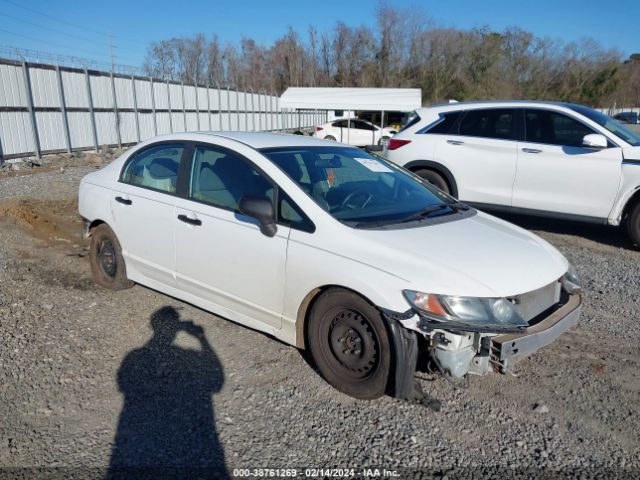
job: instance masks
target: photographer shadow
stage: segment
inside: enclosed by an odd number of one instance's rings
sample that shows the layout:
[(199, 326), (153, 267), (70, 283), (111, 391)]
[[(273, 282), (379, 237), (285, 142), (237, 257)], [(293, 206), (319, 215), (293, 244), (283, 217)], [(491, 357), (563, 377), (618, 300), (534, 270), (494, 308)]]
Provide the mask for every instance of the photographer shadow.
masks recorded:
[[(178, 311), (172, 307), (163, 307), (152, 314), (151, 321), (153, 336), (145, 345), (127, 354), (118, 371), (117, 378), (119, 389), (124, 396), (124, 404), (119, 420), (106, 479), (155, 478), (228, 478), (223, 449), (217, 437), (212, 397), (223, 385), (223, 370), (213, 349), (205, 337), (202, 327), (180, 319)], [(174, 343), (180, 331), (196, 340), (198, 349), (182, 348)]]

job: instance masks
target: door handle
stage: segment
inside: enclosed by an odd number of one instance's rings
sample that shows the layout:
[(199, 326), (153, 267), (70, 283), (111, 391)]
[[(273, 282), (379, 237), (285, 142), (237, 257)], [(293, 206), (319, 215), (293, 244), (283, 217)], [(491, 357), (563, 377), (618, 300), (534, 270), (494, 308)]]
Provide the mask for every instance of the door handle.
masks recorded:
[(191, 218), (188, 216), (183, 214), (179, 214), (177, 218), (181, 221), (188, 224), (196, 226), (198, 226), (202, 225), (202, 221), (196, 218)]
[(116, 196), (115, 199), (118, 202), (125, 205), (131, 205), (133, 201), (128, 198), (125, 198), (120, 196)]
[(526, 148), (522, 148), (522, 151), (526, 153), (528, 153), (537, 154), (542, 152), (542, 150), (538, 149)]
[(453, 145), (461, 145), (465, 143), (463, 141), (455, 140), (447, 140), (447, 143)]

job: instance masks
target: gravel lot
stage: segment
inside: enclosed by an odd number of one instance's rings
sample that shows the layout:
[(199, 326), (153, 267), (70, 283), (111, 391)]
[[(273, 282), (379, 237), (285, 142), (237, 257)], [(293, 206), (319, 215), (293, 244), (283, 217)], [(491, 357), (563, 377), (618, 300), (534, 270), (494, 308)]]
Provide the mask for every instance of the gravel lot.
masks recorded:
[[(92, 282), (76, 209), (76, 192), (80, 178), (106, 161), (100, 156), (85, 155), (80, 158), (61, 158), (41, 167), (0, 173), (0, 478), (102, 478), (108, 476), (159, 478), (220, 478), (238, 468), (354, 468), (357, 476), (367, 467), (394, 470), (399, 478), (640, 478), (640, 358), (640, 255), (616, 229), (518, 218), (508, 218), (551, 241), (576, 265), (586, 290), (582, 321), (549, 347), (520, 364), (517, 376), (490, 375), (455, 386), (438, 377), (419, 374), (423, 389), (442, 402), (442, 411), (435, 413), (422, 406), (389, 398), (369, 402), (352, 400), (326, 385), (302, 353), (269, 337), (140, 286), (116, 294), (97, 287)], [(144, 460), (162, 468), (145, 470)], [(180, 318), (174, 318), (167, 307), (174, 307)]]

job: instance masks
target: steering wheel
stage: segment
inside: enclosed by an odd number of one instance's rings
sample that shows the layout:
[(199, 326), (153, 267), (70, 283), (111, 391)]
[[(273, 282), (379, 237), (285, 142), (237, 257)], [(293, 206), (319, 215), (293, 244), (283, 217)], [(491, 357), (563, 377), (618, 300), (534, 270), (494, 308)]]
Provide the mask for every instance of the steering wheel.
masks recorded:
[[(365, 208), (373, 198), (373, 194), (371, 194), (361, 190), (356, 190), (349, 193), (340, 204), (340, 208), (349, 208), (353, 209), (358, 208)], [(354, 203), (350, 203), (353, 199), (359, 197), (365, 200), (360, 204)]]

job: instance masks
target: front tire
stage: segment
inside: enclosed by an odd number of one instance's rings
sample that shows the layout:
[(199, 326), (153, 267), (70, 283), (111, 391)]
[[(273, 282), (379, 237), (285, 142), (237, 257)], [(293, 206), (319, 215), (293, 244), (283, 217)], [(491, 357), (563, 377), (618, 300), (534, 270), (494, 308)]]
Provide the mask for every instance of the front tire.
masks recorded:
[(307, 338), (311, 355), (323, 378), (335, 388), (346, 394), (359, 399), (376, 399), (385, 394), (390, 371), (391, 359), (391, 352), (389, 334), (379, 311), (365, 300), (353, 293), (339, 288), (332, 288), (323, 293), (312, 306), (308, 319)]
[(111, 290), (121, 290), (133, 287), (134, 283), (127, 278), (126, 271), (126, 266), (121, 252), (121, 248), (118, 240), (115, 234), (107, 224), (102, 224), (92, 229), (91, 235), (90, 252), (90, 263), (93, 276), (95, 282), (104, 287)]
[(423, 179), (432, 184), (442, 191), (450, 195), (451, 195), (451, 189), (449, 185), (443, 176), (437, 172), (433, 170), (429, 169), (417, 169), (414, 173)]
[(627, 232), (632, 242), (636, 247), (640, 247), (640, 201), (637, 201), (635, 205), (631, 209), (628, 216), (627, 221)]

